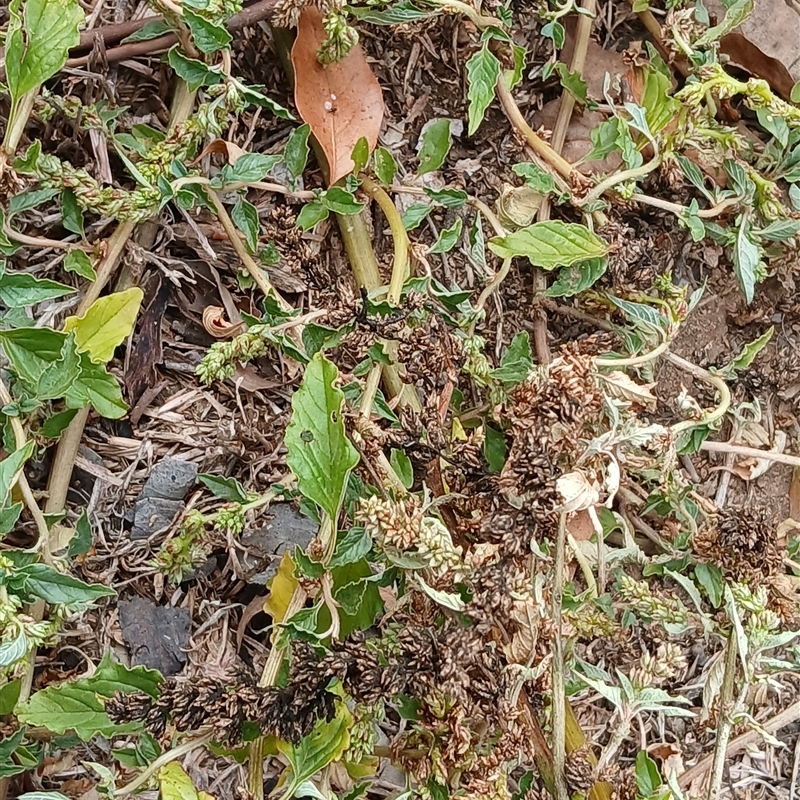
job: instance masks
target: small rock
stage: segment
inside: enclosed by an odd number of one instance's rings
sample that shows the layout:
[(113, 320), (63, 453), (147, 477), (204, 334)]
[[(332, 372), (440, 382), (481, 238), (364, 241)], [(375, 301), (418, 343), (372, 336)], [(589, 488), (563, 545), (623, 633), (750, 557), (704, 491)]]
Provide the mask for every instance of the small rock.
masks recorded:
[(158, 606), (141, 597), (135, 597), (130, 600), (122, 600), (118, 602), (119, 618), (123, 638), (130, 651), (132, 664), (156, 669), (165, 676), (177, 675), (187, 661), (186, 652), (189, 646), (190, 630), (190, 617), (187, 609)]
[(276, 573), (283, 553), (296, 547), (305, 549), (318, 531), (318, 524), (299, 513), (291, 503), (277, 503), (270, 506), (271, 518), (264, 527), (244, 534), (241, 539), (242, 544), (250, 551), (243, 560), (246, 568), (262, 570), (249, 579), (252, 584), (266, 585)]
[(198, 468), (195, 463), (169, 457), (165, 457), (153, 469), (141, 491), (139, 499), (156, 498), (171, 500), (181, 500), (196, 482)]
[(138, 540), (146, 539), (158, 531), (163, 530), (171, 524), (176, 515), (183, 507), (183, 500), (169, 500), (156, 497), (150, 498), (141, 498), (136, 501), (134, 512), (134, 520), (131, 532), (131, 540)]

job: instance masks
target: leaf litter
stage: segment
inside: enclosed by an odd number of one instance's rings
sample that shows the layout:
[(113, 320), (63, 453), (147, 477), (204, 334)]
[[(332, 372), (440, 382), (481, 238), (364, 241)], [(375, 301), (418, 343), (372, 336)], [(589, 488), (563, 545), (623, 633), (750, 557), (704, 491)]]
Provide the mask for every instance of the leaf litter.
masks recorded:
[[(795, 24), (793, 6), (601, 3), (586, 41), (573, 4), (537, 7), (399, 2), (356, 6), (255, 3), (242, 13), (273, 20), (226, 32), (235, 4), (154, 5), (177, 42), (160, 69), (155, 38), (120, 44), (106, 3), (87, 20), (106, 41), (110, 81), (90, 55), (98, 81), (61, 71), (84, 11), (68, 0), (28, 0), (12, 4), (11, 34), (47, 57), (26, 63), (6, 117), (2, 251), (4, 460), (0, 461), (3, 626), (0, 632), (0, 797), (89, 798), (158, 791), (163, 798), (387, 796), (712, 798), (792, 791), (797, 712), (798, 547), (795, 486), (800, 323), (794, 299), (800, 207), (796, 54), (766, 40), (764, 18)], [(158, 642), (170, 632), (152, 618), (188, 623), (188, 641)], [(151, 487), (179, 463), (179, 494)], [(564, 92), (577, 99), (572, 119), (558, 118)], [(97, 146), (111, 154), (114, 186), (108, 186)], [(547, 143), (566, 124), (561, 156)], [(294, 87), (281, 66), (292, 58)], [(298, 27), (291, 52), (284, 32)]]

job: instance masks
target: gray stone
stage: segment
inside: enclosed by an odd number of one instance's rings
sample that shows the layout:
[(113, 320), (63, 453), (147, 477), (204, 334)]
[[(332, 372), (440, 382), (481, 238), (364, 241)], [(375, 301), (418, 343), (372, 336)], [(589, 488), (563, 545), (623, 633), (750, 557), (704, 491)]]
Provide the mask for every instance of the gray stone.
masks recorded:
[(157, 498), (172, 500), (182, 500), (195, 483), (198, 470), (196, 463), (165, 456), (153, 469), (146, 481), (138, 499)]
[(283, 553), (296, 547), (306, 549), (311, 540), (318, 533), (318, 525), (312, 520), (302, 515), (289, 503), (276, 503), (271, 505), (269, 511), (271, 518), (262, 528), (246, 532), (241, 536), (241, 542), (249, 551), (243, 559), (245, 568), (258, 571), (248, 579), (255, 584), (266, 585), (276, 573)]
[(142, 597), (135, 597), (129, 600), (122, 600), (118, 602), (119, 619), (123, 638), (130, 651), (132, 664), (159, 670), (165, 676), (176, 675), (181, 671), (187, 659), (186, 655), (189, 645), (191, 620), (187, 609), (159, 606)]
[(131, 531), (131, 539), (136, 540), (146, 539), (158, 531), (162, 530), (171, 524), (176, 515), (184, 505), (182, 500), (171, 500), (155, 497), (137, 499), (135, 506), (133, 527)]

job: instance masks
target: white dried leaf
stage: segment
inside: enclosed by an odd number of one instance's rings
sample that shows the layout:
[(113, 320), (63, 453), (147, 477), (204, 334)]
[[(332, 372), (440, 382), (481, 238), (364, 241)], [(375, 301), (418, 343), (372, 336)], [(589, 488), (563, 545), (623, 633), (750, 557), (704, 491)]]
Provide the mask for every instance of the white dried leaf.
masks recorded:
[(606, 389), (612, 397), (649, 408), (655, 408), (656, 399), (651, 390), (654, 384), (638, 384), (623, 371), (615, 371), (610, 373), (601, 373), (600, 376), (606, 385)]
[(580, 471), (574, 471), (561, 476), (556, 483), (556, 487), (563, 501), (559, 511), (567, 513), (583, 510), (598, 504), (600, 499), (597, 487)]

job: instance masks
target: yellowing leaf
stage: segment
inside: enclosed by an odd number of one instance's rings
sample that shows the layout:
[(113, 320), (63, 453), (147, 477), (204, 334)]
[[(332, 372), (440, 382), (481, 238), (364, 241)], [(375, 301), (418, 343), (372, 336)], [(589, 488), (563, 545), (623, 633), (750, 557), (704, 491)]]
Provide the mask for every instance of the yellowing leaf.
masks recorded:
[(161, 800), (216, 800), (213, 796), (205, 792), (198, 793), (190, 777), (177, 762), (170, 762), (158, 771), (158, 781)]
[(283, 621), (298, 582), (294, 575), (294, 563), (289, 552), (284, 552), (279, 568), (272, 581), (269, 595), (264, 603), (264, 611), (273, 618), (275, 622)]
[(66, 319), (64, 327), (65, 332), (74, 331), (78, 351), (87, 353), (94, 363), (106, 363), (113, 357), (114, 349), (126, 339), (132, 331), (143, 296), (142, 290), (135, 286), (124, 291), (106, 296), (96, 300), (82, 317), (71, 316)]
[(341, 61), (324, 66), (317, 60), (317, 52), (327, 37), (321, 11), (312, 5), (306, 5), (300, 15), (295, 43), (292, 50), (292, 60), (296, 77), (295, 102), (301, 118), (308, 124), (323, 150), (329, 167), (329, 186), (351, 172), (355, 166), (351, 156), (355, 146), (362, 137), (367, 140), (370, 152), (375, 148), (383, 119), (384, 104), (380, 85), (374, 75), (360, 46), (356, 44)]

